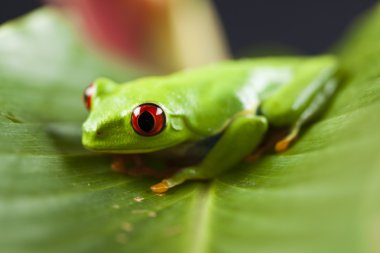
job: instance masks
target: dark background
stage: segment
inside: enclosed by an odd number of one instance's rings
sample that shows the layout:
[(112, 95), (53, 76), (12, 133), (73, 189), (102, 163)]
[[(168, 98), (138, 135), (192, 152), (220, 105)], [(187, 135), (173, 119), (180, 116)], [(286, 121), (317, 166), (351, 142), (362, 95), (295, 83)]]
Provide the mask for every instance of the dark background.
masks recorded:
[[(236, 56), (253, 46), (260, 46), (272, 44), (281, 45), (285, 45), (295, 49), (302, 53), (313, 54), (324, 52), (344, 33), (345, 29), (357, 15), (370, 7), (378, 1), (374, 0), (264, 0), (260, 1), (250, 0), (214, 0), (227, 34), (233, 52)], [(41, 1), (31, 0), (2, 0), (0, 6), (0, 23), (21, 15), (41, 5)]]

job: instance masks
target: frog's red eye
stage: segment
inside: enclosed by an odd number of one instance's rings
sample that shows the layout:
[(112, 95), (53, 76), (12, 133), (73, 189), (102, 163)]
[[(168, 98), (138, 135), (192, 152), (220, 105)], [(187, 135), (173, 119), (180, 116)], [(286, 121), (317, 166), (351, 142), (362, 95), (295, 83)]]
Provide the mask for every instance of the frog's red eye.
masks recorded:
[(83, 99), (85, 106), (88, 109), (86, 110), (91, 110), (92, 102), (92, 98), (95, 91), (95, 87), (92, 82), (84, 91), (83, 94)]
[(139, 134), (145, 136), (152, 136), (157, 134), (161, 132), (165, 126), (166, 118), (165, 120), (165, 115), (162, 109), (158, 106), (154, 104), (149, 103), (143, 104), (135, 108), (132, 113), (131, 121), (133, 129)]

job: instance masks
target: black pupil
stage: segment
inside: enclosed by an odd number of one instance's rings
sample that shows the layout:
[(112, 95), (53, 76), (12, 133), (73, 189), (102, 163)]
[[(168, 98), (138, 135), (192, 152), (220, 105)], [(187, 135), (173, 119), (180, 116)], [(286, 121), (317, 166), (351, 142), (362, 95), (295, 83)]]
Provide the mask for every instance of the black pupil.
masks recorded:
[(155, 124), (154, 118), (151, 113), (150, 113), (146, 111), (139, 116), (138, 120), (138, 124), (141, 130), (147, 133), (148, 133), (154, 128), (154, 124)]

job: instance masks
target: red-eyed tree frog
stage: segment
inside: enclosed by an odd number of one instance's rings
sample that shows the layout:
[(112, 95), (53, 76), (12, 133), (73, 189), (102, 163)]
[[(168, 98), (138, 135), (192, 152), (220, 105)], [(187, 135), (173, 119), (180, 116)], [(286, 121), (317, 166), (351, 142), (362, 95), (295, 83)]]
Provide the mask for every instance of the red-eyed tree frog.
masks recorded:
[(210, 179), (231, 168), (254, 151), (262, 141), (269, 127), (289, 127), (289, 134), (275, 144), (275, 151), (284, 152), (299, 133), (301, 127), (316, 115), (331, 97), (337, 86), (336, 74), (338, 66), (337, 60), (332, 56), (319, 56), (317, 57), (283, 57), (230, 61), (190, 70), (185, 70), (166, 76), (146, 77), (119, 85), (113, 81), (103, 78), (97, 80), (85, 90), (85, 101), (90, 113), (83, 125), (83, 145), (88, 149), (101, 152), (123, 154), (135, 154), (168, 151), (172, 157), (179, 153), (184, 154), (184, 150), (212, 138), (216, 140), (201, 160), (180, 170), (172, 176), (151, 187), (154, 192), (161, 193), (188, 180)]

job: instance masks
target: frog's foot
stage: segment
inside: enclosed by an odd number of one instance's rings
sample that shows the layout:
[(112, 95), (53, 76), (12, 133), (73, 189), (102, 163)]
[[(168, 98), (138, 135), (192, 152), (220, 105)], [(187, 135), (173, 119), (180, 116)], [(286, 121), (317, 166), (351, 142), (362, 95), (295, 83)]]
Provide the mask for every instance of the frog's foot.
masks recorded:
[(286, 151), (289, 147), (292, 142), (297, 138), (299, 133), (300, 127), (296, 126), (297, 127), (292, 128), (290, 133), (284, 138), (279, 141), (275, 144), (275, 150), (278, 154), (279, 153)]
[(112, 162), (111, 167), (113, 171), (131, 176), (150, 176), (155, 177), (160, 179), (170, 177), (179, 170), (178, 166), (170, 164), (165, 161), (148, 159), (151, 162), (148, 164), (144, 163), (145, 159), (140, 155), (115, 155)]
[(134, 171), (137, 170), (141, 169), (143, 167), (143, 163), (141, 157), (137, 155), (127, 155), (129, 156), (123, 155), (115, 155), (111, 164), (111, 169), (116, 172), (124, 174), (129, 174), (127, 175), (135, 174)]
[(164, 193), (168, 191), (170, 187), (169, 182), (168, 184), (167, 180), (162, 180), (161, 182), (154, 185), (149, 188), (155, 193)]
[(181, 184), (187, 180), (185, 178), (181, 179), (175, 178), (168, 178), (170, 179), (165, 179), (149, 188), (155, 193), (164, 193), (168, 191), (171, 188), (177, 185)]
[(111, 164), (111, 169), (116, 172), (132, 176), (153, 176), (157, 173), (154, 169), (149, 167), (145, 165), (141, 156), (137, 155), (115, 155)]
[(189, 167), (183, 169), (169, 178), (163, 180), (159, 183), (156, 184), (150, 187), (153, 192), (158, 193), (163, 193), (168, 191), (169, 189), (174, 187), (183, 183), (187, 180), (198, 179), (205, 179), (205, 178), (198, 169), (197, 167)]
[(125, 158), (121, 156), (113, 156), (112, 162), (111, 165), (111, 169), (116, 172), (121, 173), (127, 173), (127, 168), (125, 166)]

